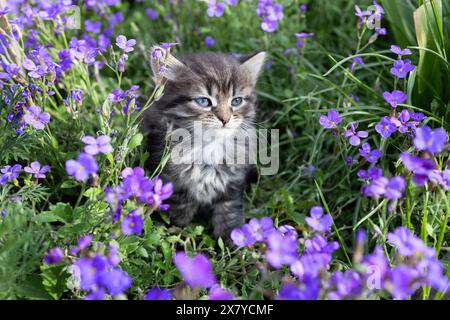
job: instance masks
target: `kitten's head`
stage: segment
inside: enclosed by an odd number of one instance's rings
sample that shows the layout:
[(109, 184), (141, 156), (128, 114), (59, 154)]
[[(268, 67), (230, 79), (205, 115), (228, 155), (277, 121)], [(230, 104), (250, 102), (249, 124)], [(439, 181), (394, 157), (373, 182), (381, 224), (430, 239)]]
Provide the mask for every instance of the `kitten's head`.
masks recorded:
[[(194, 121), (200, 121), (204, 127), (218, 129), (236, 129), (252, 122), (255, 114), (256, 95), (255, 90), (257, 80), (266, 56), (265, 52), (261, 52), (249, 57), (237, 58), (230, 55), (215, 53), (203, 53), (188, 55), (179, 60), (167, 52), (165, 61), (164, 80), (167, 80), (163, 97), (157, 102), (164, 114), (171, 119), (176, 120), (179, 126), (189, 128)], [(161, 67), (157, 60), (152, 60), (152, 68), (156, 78), (159, 74)]]

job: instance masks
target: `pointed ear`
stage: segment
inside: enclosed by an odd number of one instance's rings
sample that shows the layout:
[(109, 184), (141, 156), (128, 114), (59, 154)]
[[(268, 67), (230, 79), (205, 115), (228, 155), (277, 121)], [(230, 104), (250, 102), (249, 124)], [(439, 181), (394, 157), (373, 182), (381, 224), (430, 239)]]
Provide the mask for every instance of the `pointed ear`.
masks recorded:
[(260, 52), (248, 58), (241, 62), (241, 68), (244, 68), (245, 72), (249, 74), (253, 85), (256, 85), (259, 75), (265, 62), (266, 56), (266, 52)]
[(150, 54), (152, 73), (153, 71), (153, 79), (155, 83), (163, 78), (170, 80), (175, 80), (177, 71), (183, 68), (187, 68), (184, 64), (171, 54), (169, 50), (163, 48), (158, 46), (153, 46)]

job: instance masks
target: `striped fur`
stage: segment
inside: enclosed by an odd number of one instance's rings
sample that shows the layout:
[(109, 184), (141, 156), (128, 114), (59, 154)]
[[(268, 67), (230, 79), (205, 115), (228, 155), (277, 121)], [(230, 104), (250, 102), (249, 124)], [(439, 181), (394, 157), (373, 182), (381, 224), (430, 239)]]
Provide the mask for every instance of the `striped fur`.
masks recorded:
[[(171, 198), (169, 213), (171, 221), (178, 226), (184, 226), (190, 223), (198, 211), (207, 212), (211, 217), (215, 236), (227, 238), (234, 227), (240, 226), (243, 222), (243, 196), (247, 175), (250, 169), (250, 165), (239, 165), (216, 162), (227, 155), (221, 153), (225, 144), (229, 144), (228, 133), (244, 133), (253, 127), (256, 99), (255, 88), (258, 75), (264, 61), (264, 53), (240, 60), (224, 54), (212, 53), (201, 53), (187, 56), (171, 65), (175, 65), (170, 71), (170, 79), (166, 79), (164, 94), (145, 114), (142, 129), (148, 136), (148, 145), (150, 156), (148, 163), (149, 169), (155, 169), (161, 159), (166, 141), (170, 135), (176, 133), (179, 128), (193, 133), (193, 121), (199, 121), (205, 130), (215, 130), (218, 138), (199, 150), (194, 151), (213, 157), (210, 162), (198, 164), (194, 163), (179, 164), (169, 160), (162, 173), (162, 177), (174, 183), (174, 194)], [(207, 97), (214, 103), (212, 108), (202, 108), (193, 100), (199, 97)], [(237, 108), (233, 108), (229, 103), (235, 96), (244, 98), (243, 104)], [(222, 120), (225, 116), (229, 121), (224, 125)], [(176, 58), (170, 56), (171, 61)]]

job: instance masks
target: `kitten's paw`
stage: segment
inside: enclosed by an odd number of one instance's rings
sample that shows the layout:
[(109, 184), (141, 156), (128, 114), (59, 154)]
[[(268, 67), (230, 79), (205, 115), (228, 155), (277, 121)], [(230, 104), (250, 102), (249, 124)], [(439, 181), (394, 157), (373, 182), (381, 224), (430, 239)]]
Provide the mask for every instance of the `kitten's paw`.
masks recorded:
[(178, 227), (184, 227), (191, 223), (193, 217), (191, 216), (180, 214), (173, 214), (175, 215), (170, 215), (169, 217), (171, 224), (172, 224)]

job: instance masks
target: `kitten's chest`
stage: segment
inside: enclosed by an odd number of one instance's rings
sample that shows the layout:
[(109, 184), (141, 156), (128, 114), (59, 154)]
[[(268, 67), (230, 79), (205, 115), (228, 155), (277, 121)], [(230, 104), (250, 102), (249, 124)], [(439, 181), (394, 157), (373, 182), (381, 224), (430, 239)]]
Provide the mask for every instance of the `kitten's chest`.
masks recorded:
[(244, 183), (245, 175), (245, 168), (241, 166), (213, 165), (197, 164), (191, 165), (178, 165), (174, 167), (172, 173), (176, 173), (175, 187), (184, 190), (193, 199), (201, 203), (210, 204), (218, 197), (227, 193), (231, 185)]

